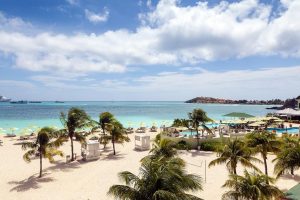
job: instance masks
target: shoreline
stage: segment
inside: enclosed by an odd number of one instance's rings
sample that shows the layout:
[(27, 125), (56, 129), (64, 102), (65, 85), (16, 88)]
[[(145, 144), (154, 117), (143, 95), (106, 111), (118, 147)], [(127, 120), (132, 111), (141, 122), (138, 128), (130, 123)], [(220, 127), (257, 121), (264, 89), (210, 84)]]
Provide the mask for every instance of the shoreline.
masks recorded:
[[(45, 199), (58, 200), (62, 199), (69, 200), (85, 200), (87, 199), (92, 200), (101, 199), (112, 200), (113, 198), (106, 195), (109, 187), (114, 184), (120, 184), (118, 177), (118, 173), (127, 170), (136, 174), (140, 165), (139, 160), (148, 154), (148, 151), (138, 151), (134, 150), (134, 134), (129, 134), (131, 141), (123, 145), (119, 144), (116, 145), (117, 155), (112, 157), (111, 144), (108, 144), (108, 148), (102, 152), (99, 160), (86, 162), (80, 161), (75, 161), (71, 163), (65, 164), (65, 157), (55, 157), (56, 163), (51, 165), (47, 160), (43, 159), (44, 171), (44, 176), (40, 179), (37, 178), (38, 174), (38, 160), (34, 160), (30, 163), (26, 163), (22, 158), (23, 152), (18, 140), (11, 138), (5, 138), (0, 135), (0, 137), (4, 142), (3, 146), (0, 146), (0, 156), (5, 159), (0, 168), (3, 173), (0, 185), (0, 192), (3, 198), (7, 200), (20, 199), (24, 200), (35, 199)], [(208, 200), (217, 199), (221, 199), (221, 195), (226, 191), (222, 186), (227, 178), (228, 173), (224, 164), (206, 169), (206, 184), (205, 181), (205, 170), (204, 165), (216, 158), (216, 153), (212, 152), (200, 151), (190, 150), (192, 151), (180, 151), (180, 157), (184, 159), (187, 163), (187, 171), (201, 176), (203, 180), (203, 191), (197, 192), (192, 194)], [(281, 177), (276, 183), (279, 188), (285, 191), (297, 184), (300, 179), (300, 171), (296, 170), (294, 180), (290, 175)], [(66, 142), (60, 149), (64, 151), (65, 155), (70, 154), (70, 143)], [(268, 162), (270, 171), (270, 175), (273, 175), (273, 163), (270, 161), (275, 157), (269, 153)], [(80, 156), (80, 147), (79, 143), (75, 142), (75, 153)], [(242, 173), (244, 167), (238, 166), (238, 174)], [(153, 140), (156, 134), (148, 132)], [(264, 165), (257, 165), (262, 171)], [(67, 186), (72, 182), (72, 187)], [(63, 185), (67, 187), (60, 187)]]

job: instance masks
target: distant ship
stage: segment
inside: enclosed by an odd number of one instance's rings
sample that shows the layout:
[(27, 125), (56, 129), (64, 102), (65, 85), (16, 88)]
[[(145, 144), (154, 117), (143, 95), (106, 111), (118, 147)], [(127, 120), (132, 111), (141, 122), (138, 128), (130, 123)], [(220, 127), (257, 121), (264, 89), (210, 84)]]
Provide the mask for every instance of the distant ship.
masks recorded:
[(3, 96), (0, 96), (0, 102), (10, 102), (12, 100)]
[(29, 101), (29, 103), (43, 103), (40, 101)]
[(27, 104), (28, 102), (29, 101), (22, 100), (20, 101), (12, 101), (9, 103), (14, 104)]

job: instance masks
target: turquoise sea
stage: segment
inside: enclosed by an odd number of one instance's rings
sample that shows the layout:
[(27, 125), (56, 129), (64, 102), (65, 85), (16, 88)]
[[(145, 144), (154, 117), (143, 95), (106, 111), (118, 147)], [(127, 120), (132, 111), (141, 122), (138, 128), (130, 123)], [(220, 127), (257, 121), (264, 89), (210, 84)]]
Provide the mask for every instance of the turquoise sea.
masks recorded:
[(169, 102), (147, 101), (133, 101), (127, 102), (123, 101), (103, 102), (86, 102), (80, 101), (82, 102), (67, 102), (63, 103), (45, 102), (33, 104), (20, 104), (0, 103), (0, 128), (8, 129), (14, 127), (18, 128), (17, 133), (23, 128), (33, 126), (61, 126), (59, 119), (60, 112), (67, 112), (70, 107), (79, 107), (83, 109), (95, 119), (98, 119), (99, 113), (106, 111), (113, 113), (125, 126), (131, 125), (129, 126), (138, 127), (142, 123), (149, 127), (154, 123), (159, 126), (163, 124), (170, 125), (174, 118), (187, 118), (187, 113), (196, 108), (200, 108), (206, 111), (209, 117), (216, 120), (225, 119), (222, 115), (232, 112), (243, 112), (258, 116), (263, 116), (270, 111), (264, 108), (271, 106), (269, 105), (236, 105), (214, 104), (189, 104), (182, 102), (177, 102), (173, 101)]

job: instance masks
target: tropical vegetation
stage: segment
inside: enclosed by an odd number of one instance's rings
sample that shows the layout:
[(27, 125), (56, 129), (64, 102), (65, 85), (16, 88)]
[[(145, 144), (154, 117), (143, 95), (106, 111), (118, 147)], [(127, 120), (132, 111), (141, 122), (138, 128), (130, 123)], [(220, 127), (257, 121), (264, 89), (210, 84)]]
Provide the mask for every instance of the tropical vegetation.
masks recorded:
[(234, 174), (230, 174), (228, 179), (223, 186), (224, 187), (231, 189), (231, 190), (226, 192), (222, 197), (223, 200), (267, 200), (278, 199), (278, 198), (283, 196), (283, 193), (276, 187), (267, 183), (267, 181), (272, 184), (276, 181), (272, 178), (268, 177), (265, 175), (258, 173), (249, 173), (246, 169), (244, 172), (244, 176), (242, 176)]
[(71, 161), (74, 161), (74, 147), (73, 142), (74, 138), (81, 143), (85, 143), (85, 137), (83, 133), (84, 128), (87, 128), (92, 126), (92, 121), (90, 117), (84, 110), (77, 108), (74, 107), (69, 110), (67, 116), (65, 113), (61, 112), (60, 119), (62, 124), (64, 128), (59, 131), (60, 135), (62, 135), (69, 138), (71, 142)]
[(300, 168), (300, 147), (299, 140), (292, 139), (292, 138), (287, 137), (283, 139), (283, 144), (280, 152), (277, 153), (276, 158), (272, 161), (275, 162), (274, 168), (274, 172), (277, 178), (284, 174), (285, 173), (290, 172), (293, 176), (295, 170)]
[[(206, 125), (207, 121), (208, 122), (214, 121), (213, 120), (209, 118), (206, 114), (206, 112), (201, 109), (194, 109), (193, 112), (189, 113), (189, 118), (191, 122), (192, 127), (196, 130), (197, 141), (198, 151), (200, 146), (199, 130), (199, 126), (200, 126), (209, 133), (211, 133), (211, 131)], [(203, 135), (203, 130), (202, 133)]]
[(268, 185), (268, 173), (267, 158), (268, 152), (272, 152), (275, 153), (280, 151), (281, 144), (280, 141), (276, 140), (276, 135), (265, 130), (262, 131), (256, 131), (246, 135), (246, 145), (252, 149), (255, 153), (259, 153), (261, 156), (263, 160), (266, 178), (266, 182)]
[(259, 170), (252, 162), (262, 163), (261, 162), (261, 161), (253, 156), (253, 152), (250, 151), (246, 146), (244, 142), (240, 140), (236, 139), (232, 140), (230, 140), (224, 147), (224, 148), (217, 153), (219, 157), (209, 163), (209, 167), (216, 166), (214, 165), (221, 164), (226, 164), (227, 169), (230, 173), (237, 174), (237, 165), (238, 163), (242, 164), (242, 166), (254, 169), (255, 170), (259, 171)]
[(65, 142), (65, 138), (61, 137), (55, 138), (55, 130), (51, 128), (47, 127), (44, 127), (38, 132), (36, 140), (32, 142), (31, 141), (22, 143), (22, 149), (25, 150), (30, 149), (23, 155), (23, 159), (27, 162), (30, 162), (33, 157), (37, 155), (39, 158), (40, 162), (40, 166), (39, 177), (42, 177), (42, 164), (43, 158), (47, 158), (51, 163), (54, 162), (54, 156), (59, 155), (59, 156), (63, 156), (63, 152), (57, 149), (60, 146)]

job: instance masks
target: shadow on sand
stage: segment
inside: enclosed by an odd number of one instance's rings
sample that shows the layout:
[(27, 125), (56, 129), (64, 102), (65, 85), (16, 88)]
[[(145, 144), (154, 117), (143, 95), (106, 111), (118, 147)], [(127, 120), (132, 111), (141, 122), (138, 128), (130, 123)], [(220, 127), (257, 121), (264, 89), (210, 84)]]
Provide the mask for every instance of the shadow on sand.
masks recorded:
[(286, 174), (279, 177), (285, 180), (294, 180), (298, 182), (300, 182), (300, 176), (298, 175), (294, 175), (294, 176), (290, 174)]
[(23, 192), (32, 189), (36, 189), (40, 188), (43, 183), (51, 182), (55, 180), (51, 177), (49, 177), (50, 173), (46, 173), (49, 171), (53, 172), (54, 171), (60, 171), (67, 172), (80, 167), (80, 165), (86, 163), (84, 162), (80, 163), (82, 162), (75, 161), (70, 163), (60, 162), (62, 161), (58, 162), (55, 162), (57, 163), (53, 166), (43, 169), (43, 175), (40, 179), (38, 176), (38, 174), (35, 174), (26, 179), (19, 181), (11, 181), (7, 183), (11, 185), (16, 185), (9, 191), (12, 191)]
[(41, 178), (38, 178), (38, 174), (33, 175), (28, 178), (21, 181), (12, 181), (8, 182), (9, 184), (14, 185), (15, 185), (10, 191), (24, 192), (25, 191), (32, 189), (36, 189), (40, 188), (42, 183), (44, 183), (54, 181), (54, 179), (50, 177), (46, 177), (49, 175), (46, 173), (45, 172)]
[(69, 163), (61, 162), (63, 161), (56, 162), (56, 164), (50, 167), (44, 169), (44, 171), (49, 171), (47, 170), (54, 171), (61, 171), (66, 172), (71, 171), (75, 169), (80, 168), (81, 162), (80, 162), (76, 160), (77, 161), (74, 161)]
[(113, 152), (110, 153), (106, 155), (103, 155), (105, 156), (101, 159), (104, 160), (117, 160), (121, 159), (125, 157), (125, 154), (124, 154), (117, 152), (116, 151), (116, 155), (113, 155)]

